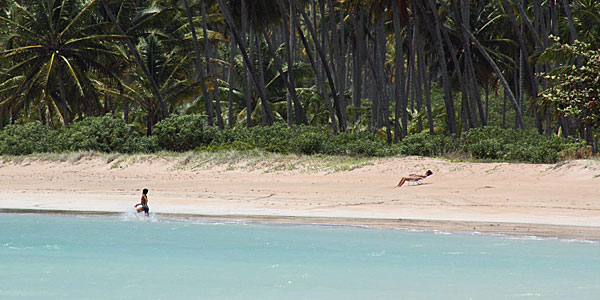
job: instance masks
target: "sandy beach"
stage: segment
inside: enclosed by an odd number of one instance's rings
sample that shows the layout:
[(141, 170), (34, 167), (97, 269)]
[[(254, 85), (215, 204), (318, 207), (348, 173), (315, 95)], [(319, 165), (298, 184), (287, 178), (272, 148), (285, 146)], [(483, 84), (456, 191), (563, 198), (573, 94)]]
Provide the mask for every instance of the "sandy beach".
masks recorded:
[[(148, 188), (150, 210), (156, 214), (192, 218), (213, 218), (285, 223), (324, 223), (432, 230), (477, 232), (600, 240), (600, 160), (578, 160), (549, 165), (545, 164), (451, 162), (443, 159), (411, 157), (376, 159), (362, 166), (345, 170), (322, 170), (313, 166), (306, 168), (270, 168), (258, 165), (250, 168), (241, 163), (191, 166), (185, 155), (170, 157), (149, 156), (140, 158), (93, 155), (83, 155), (75, 159), (61, 160), (30, 157), (0, 160), (0, 212), (53, 212), (62, 211), (115, 214), (127, 212), (139, 201), (141, 188)], [(395, 188), (401, 177), (413, 173), (423, 173), (429, 169), (435, 173), (420, 185), (407, 185)]]

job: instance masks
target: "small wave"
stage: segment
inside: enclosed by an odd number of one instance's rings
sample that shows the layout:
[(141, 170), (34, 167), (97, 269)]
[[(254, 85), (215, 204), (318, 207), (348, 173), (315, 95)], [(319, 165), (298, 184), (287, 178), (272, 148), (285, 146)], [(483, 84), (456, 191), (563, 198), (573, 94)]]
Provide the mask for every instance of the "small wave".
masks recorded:
[(461, 255), (464, 253), (460, 252), (442, 252), (443, 255)]
[(374, 257), (379, 257), (383, 256), (386, 252), (387, 251), (380, 251), (378, 252), (371, 252), (369, 255), (369, 256)]
[(557, 241), (567, 243), (574, 243), (591, 244), (595, 245), (600, 244), (600, 241), (595, 240), (581, 239), (573, 239), (554, 237), (549, 237), (529, 236), (504, 236), (504, 238), (513, 240), (536, 241)]
[(121, 219), (125, 221), (141, 221), (152, 222), (156, 222), (160, 221), (156, 218), (156, 216), (154, 212), (150, 212), (148, 216), (143, 213), (138, 213), (136, 209), (137, 208), (131, 207), (126, 211), (121, 214)]
[(435, 234), (442, 235), (452, 235), (452, 233), (450, 232), (435, 230), (433, 230), (434, 235)]

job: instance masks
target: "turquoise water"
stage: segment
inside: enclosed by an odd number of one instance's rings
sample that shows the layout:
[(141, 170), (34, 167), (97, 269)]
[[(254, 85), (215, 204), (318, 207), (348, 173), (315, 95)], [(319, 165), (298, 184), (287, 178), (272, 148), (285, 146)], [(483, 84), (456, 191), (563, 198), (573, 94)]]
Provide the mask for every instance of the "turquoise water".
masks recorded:
[(341, 227), (240, 224), (162, 220), (151, 222), (113, 217), (84, 217), (39, 215), (0, 214), (0, 299), (579, 299), (600, 299), (600, 243), (544, 239), (499, 237), (467, 234), (450, 234)]

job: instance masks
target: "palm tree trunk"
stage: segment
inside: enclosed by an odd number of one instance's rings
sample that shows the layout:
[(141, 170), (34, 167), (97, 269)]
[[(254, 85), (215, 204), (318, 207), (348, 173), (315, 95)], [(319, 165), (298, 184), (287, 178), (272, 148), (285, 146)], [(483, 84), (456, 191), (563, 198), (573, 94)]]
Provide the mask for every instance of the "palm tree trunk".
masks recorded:
[(234, 125), (233, 117), (234, 119), (234, 109), (233, 104), (234, 100), (233, 85), (233, 73), (235, 61), (236, 48), (234, 39), (230, 39), (230, 64), (228, 72), (228, 127), (233, 129)]
[[(207, 28), (206, 12), (205, 5), (205, 1), (202, 1), (201, 10), (203, 21), (203, 32), (204, 48), (204, 52), (206, 68), (206, 73), (208, 77), (211, 73), (210, 52), (210, 47), (208, 39)], [(208, 125), (212, 127), (214, 123), (213, 108), (213, 95), (212, 91), (204, 95), (205, 111), (206, 109), (208, 120)], [(221, 123), (220, 128), (222, 127), (222, 121)], [(214, 90), (214, 84), (213, 87)]]
[[(418, 43), (420, 39), (422, 39), (421, 35), (419, 31), (419, 24), (418, 15), (415, 15), (413, 18), (414, 27), (413, 25), (413, 39), (411, 45), (411, 69), (413, 73), (413, 83), (414, 93), (417, 111), (419, 114), (421, 111), (423, 94), (422, 83), (422, 78), (420, 73), (419, 64), (418, 60), (424, 59), (418, 55)], [(422, 120), (420, 118), (417, 120), (418, 132), (420, 132), (423, 130)]]
[(568, 22), (569, 26), (571, 43), (578, 39), (577, 31), (576, 31), (571, 13), (569, 0), (563, 0), (563, 6)]
[[(287, 48), (287, 60), (288, 68), (286, 85), (291, 99), (291, 105), (293, 103), (296, 120), (297, 125), (303, 124), (308, 125), (308, 121), (304, 110), (301, 103), (297, 97), (295, 86), (294, 74), (293, 69), (294, 63), (293, 59), (296, 39), (295, 38), (295, 28), (297, 23), (295, 5), (290, 4), (290, 22), (289, 27), (286, 22), (286, 18), (283, 17), (283, 30), (285, 37)], [(282, 16), (285, 16), (285, 7), (282, 0), (278, 0), (278, 3)], [(274, 52), (270, 54), (277, 60), (278, 60)], [(291, 115), (291, 108), (288, 113), (288, 119)], [(267, 37), (264, 38), (268, 41)]]
[[(323, 82), (323, 78), (321, 77), (321, 73), (317, 71), (318, 67), (316, 63), (313, 58), (310, 46), (307, 41), (302, 30), (299, 23), (296, 23), (297, 27), (298, 35), (305, 48), (306, 53), (310, 63), (317, 77), (317, 82)], [(336, 119), (334, 110), (330, 99), (327, 95), (323, 95), (325, 99), (325, 103), (328, 110), (331, 121), (332, 129), (334, 134), (337, 135), (338, 133), (338, 129), (336, 123)]]
[[(66, 92), (64, 80), (62, 70), (61, 64), (57, 64), (58, 73), (59, 89), (60, 97), (58, 102), (58, 106), (61, 111), (61, 115), (63, 120), (63, 124), (65, 127), (69, 127), (70, 121), (69, 110), (67, 104)], [(11, 120), (15, 120), (15, 118), (11, 118)], [(13, 109), (13, 114), (16, 110)]]
[[(301, 105), (300, 101), (298, 100), (297, 95), (295, 89), (290, 81), (294, 79), (283, 75), (284, 73), (281, 61), (275, 52), (275, 48), (271, 42), (268, 37), (267, 32), (263, 32), (263, 36), (268, 46), (271, 57), (272, 56), (276, 68), (281, 75), (284, 80), (286, 87), (291, 99), (293, 99), (294, 105), (297, 106), (296, 110), (298, 111), (296, 114), (299, 121), (298, 125), (303, 124), (308, 125), (305, 112)], [(288, 72), (292, 72), (291, 71), (288, 65)], [(287, 117), (290, 118), (290, 116)]]
[(502, 119), (502, 128), (505, 129), (506, 127), (506, 120), (507, 102), (507, 96), (506, 91), (504, 91), (503, 96), (503, 102)]
[[(186, 13), (192, 36), (194, 48), (195, 58), (196, 77), (195, 79), (200, 81), (203, 98), (207, 100), (207, 90), (205, 80), (206, 76), (205, 75), (205, 70), (201, 66), (201, 55), (195, 27), (193, 23), (192, 13), (187, 0), (184, 0), (184, 5), (186, 9)], [(213, 125), (212, 124), (212, 117), (213, 116), (209, 115), (209, 124)], [(206, 40), (206, 35), (204, 35), (204, 39)]]
[[(444, 100), (447, 118), (447, 127), (450, 135), (455, 136), (457, 133), (456, 120), (455, 116), (454, 101), (451, 93), (449, 76), (446, 64), (446, 59), (443, 47), (443, 41), (441, 35), (441, 29), (442, 25), (436, 8), (433, 0), (428, 0), (429, 5), (433, 13), (434, 25), (434, 34), (435, 46), (440, 64), (444, 94)], [(417, 1), (424, 14), (425, 10), (421, 3)]]
[(425, 55), (424, 46), (424, 39), (420, 39), (417, 44), (417, 53), (419, 58), (418, 63), (418, 68), (420, 76), (420, 79), (424, 87), (425, 104), (427, 112), (429, 133), (433, 135), (434, 133), (434, 125), (432, 115), (431, 99), (430, 95), (431, 89), (431, 77), (427, 68), (427, 59)]
[[(293, 73), (292, 69), (293, 65), (293, 51), (291, 33), (296, 31), (290, 32), (290, 29), (296, 28), (293, 25), (294, 21), (292, 7), (293, 9), (293, 5), (289, 5), (289, 25), (287, 22), (288, 18), (286, 18), (285, 10), (285, 6), (281, 0), (277, 0), (280, 12), (282, 16), (281, 32), (286, 45), (287, 72), (285, 76), (286, 86), (293, 81)], [(287, 122), (289, 127), (292, 127), (294, 125), (294, 121), (298, 122), (300, 117), (296, 114), (294, 114), (293, 107), (292, 93), (288, 90), (286, 94), (286, 102)], [(269, 40), (265, 35), (265, 39), (269, 45), (270, 52), (272, 49)], [(280, 76), (284, 76), (284, 73), (280, 72)], [(275, 57), (272, 52), (271, 56)]]
[(257, 89), (262, 101), (264, 101), (268, 103), (268, 99), (266, 97), (265, 87), (261, 83), (256, 71), (251, 63), (247, 53), (245, 43), (240, 34), (235, 24), (233, 17), (231, 13), (226, 5), (224, 0), (217, 0), (220, 9), (240, 49), (245, 63), (248, 67), (252, 79)]
[(513, 104), (516, 113), (516, 117), (521, 128), (525, 128), (525, 124), (523, 118), (522, 112), (518, 103), (508, 83), (500, 70), (497, 65), (487, 52), (479, 42), (472, 34), (473, 33), (465, 29), (468, 35), (471, 40), (476, 46), (480, 52), (494, 71), (505, 89), (505, 93), (508, 92), (508, 95)]
[[(258, 60), (258, 70), (260, 85), (265, 88), (266, 93), (266, 87), (264, 77), (264, 69), (262, 55), (262, 47), (260, 39), (259, 34), (255, 32), (254, 34), (256, 51)], [(261, 117), (262, 115), (261, 122), (262, 126), (269, 125), (269, 126), (273, 124), (270, 114), (270, 109), (267, 103), (265, 102), (266, 98), (261, 100)]]
[(336, 86), (326, 59), (323, 49), (320, 44), (316, 33), (313, 27), (309, 18), (304, 10), (305, 9), (299, 5), (298, 0), (291, 0), (294, 1), (297, 9), (302, 15), (311, 35), (315, 44), (315, 46), (323, 64), (324, 69), (328, 80), (333, 97), (333, 104), (337, 117), (338, 117), (339, 129), (343, 133), (345, 130), (346, 126), (341, 109), (341, 104), (339, 99), (339, 95), (337, 91)]
[[(395, 142), (403, 138), (407, 135), (407, 116), (406, 107), (407, 101), (405, 97), (405, 80), (404, 63), (403, 42), (401, 30), (400, 16), (398, 3), (396, 1), (392, 1), (393, 5), (393, 20), (395, 40), (395, 80), (396, 84), (394, 85), (395, 103)], [(401, 130), (399, 130), (399, 124), (398, 119), (401, 118)]]
[[(449, 36), (448, 31), (443, 25), (442, 28), (442, 33), (446, 46), (450, 51), (451, 57), (457, 76), (461, 93), (461, 125), (460, 132), (466, 131), (468, 127), (475, 128), (475, 122), (469, 103), (470, 88), (466, 76), (461, 69), (458, 59), (457, 51)], [(455, 22), (458, 24), (462, 22), (462, 19), (459, 15), (457, 9), (451, 9), (443, 4), (446, 10), (453, 12)], [(451, 2), (452, 7), (456, 8), (459, 5), (453, 0)], [(464, 43), (468, 45), (468, 42)]]
[[(503, 5), (505, 10), (508, 15), (514, 31), (518, 38), (520, 49), (523, 53), (524, 57), (528, 60), (529, 55), (523, 34), (517, 23), (516, 18), (507, 0), (502, 0)], [(537, 83), (535, 79), (535, 74), (533, 74), (531, 66), (529, 62), (525, 61), (523, 70), (519, 70), (525, 72), (524, 74), (530, 80), (532, 95), (537, 95)], [(526, 16), (523, 17), (526, 18)]]
[[(467, 67), (465, 71), (469, 75), (471, 87), (470, 86), (472, 105), (471, 110), (474, 111), (476, 106), (477, 110), (478, 110), (481, 123), (484, 127), (487, 124), (484, 111), (480, 92), (479, 91), (479, 86), (473, 64), (471, 51), (467, 36), (465, 36), (464, 39), (466, 41), (465, 46), (465, 55)], [(462, 0), (461, 4), (463, 13), (463, 23), (468, 30), (470, 30), (470, 4), (469, 0)]]
[[(360, 112), (362, 87), (361, 83), (362, 77), (362, 59), (363, 35), (362, 28), (355, 27), (354, 33), (356, 33), (354, 36), (352, 56), (352, 91), (353, 89), (352, 98), (352, 103), (354, 110), (354, 123), (357, 123), (360, 119)], [(356, 24), (356, 16), (351, 14), (351, 18), (353, 25)], [(362, 14), (362, 8), (360, 13)]]
[[(252, 100), (252, 89), (251, 91), (252, 79), (248, 67), (244, 60), (243, 68), (244, 72), (244, 88), (245, 92), (244, 94), (245, 98), (246, 114), (246, 127), (250, 129), (253, 125), (252, 120), (252, 113), (253, 109)], [(245, 39), (252, 34), (249, 30), (248, 17), (246, 0), (241, 0), (242, 3), (241, 8), (242, 18), (241, 22), (243, 37), (244, 41)], [(253, 60), (251, 55), (249, 60), (252, 64)], [(249, 40), (250, 44), (252, 43), (251, 37)], [(242, 57), (247, 52), (242, 53)], [(235, 40), (234, 36), (232, 40)]]
[(380, 16), (376, 22), (376, 61), (376, 70), (377, 74), (376, 81), (378, 81), (378, 92), (380, 101), (382, 116), (382, 125), (386, 127), (387, 142), (391, 144), (392, 140), (391, 128), (389, 120), (389, 99), (387, 95), (387, 92), (385, 76), (385, 57), (386, 49), (385, 26), (385, 16)]
[(338, 60), (339, 70), (338, 68), (339, 78), (338, 83), (340, 94), (341, 108), (342, 118), (344, 119), (344, 123), (347, 123), (347, 115), (346, 110), (347, 104), (345, 96), (346, 86), (346, 76), (347, 64), (345, 59), (346, 55), (345, 38), (345, 25), (344, 27), (345, 12), (342, 10), (340, 10), (340, 29), (339, 34), (340, 34), (338, 51), (339, 50)]

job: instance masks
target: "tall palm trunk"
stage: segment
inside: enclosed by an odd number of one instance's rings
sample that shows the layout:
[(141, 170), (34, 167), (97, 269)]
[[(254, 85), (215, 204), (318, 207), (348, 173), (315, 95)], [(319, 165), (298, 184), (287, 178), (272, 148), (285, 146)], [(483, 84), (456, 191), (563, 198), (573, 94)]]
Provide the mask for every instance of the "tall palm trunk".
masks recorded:
[(224, 0), (217, 0), (220, 9), (241, 51), (243, 59), (248, 68), (252, 79), (257, 89), (262, 101), (267, 102), (266, 94), (264, 85), (261, 85), (261, 83), (257, 73), (248, 56), (246, 48), (245, 43), (240, 34), (235, 23), (232, 15)]
[[(362, 87), (361, 83), (362, 67), (361, 61), (362, 45), (362, 32), (360, 28), (355, 28), (354, 32), (356, 33), (354, 36), (352, 47), (352, 105), (354, 109), (354, 118), (353, 122), (356, 123), (359, 121), (360, 117), (361, 95), (361, 91)], [(351, 19), (355, 20), (355, 15), (351, 15)]]
[(578, 39), (577, 31), (576, 30), (574, 24), (573, 18), (572, 18), (569, 0), (562, 0), (563, 4), (563, 8), (564, 8), (568, 23), (569, 24), (570, 36), (571, 43)]
[[(411, 64), (410, 62), (411, 67), (413, 88), (414, 94), (414, 98), (413, 102), (416, 103), (416, 110), (420, 114), (422, 105), (423, 97), (422, 80), (417, 60), (421, 60), (424, 58), (419, 57), (418, 50), (418, 43), (422, 38), (419, 28), (419, 18), (417, 14), (413, 18), (413, 36), (411, 44)], [(422, 120), (420, 118), (417, 120), (418, 132), (421, 132), (423, 128)]]
[[(433, 0), (428, 0), (429, 6), (433, 13), (434, 25), (433, 33), (435, 44), (435, 46), (440, 64), (444, 94), (444, 100), (447, 118), (447, 126), (449, 133), (453, 136), (457, 135), (456, 119), (455, 115), (454, 102), (450, 88), (450, 83), (448, 71), (447, 69), (445, 53), (443, 47), (443, 43), (441, 35), (441, 29), (442, 25), (435, 5)], [(417, 1), (421, 9), (425, 12), (425, 10), (420, 2)]]
[(236, 54), (236, 48), (234, 39), (230, 39), (230, 65), (228, 71), (228, 127), (233, 129), (234, 125), (234, 109), (233, 104), (234, 100), (233, 85), (233, 73), (235, 61), (234, 59)]
[[(461, 69), (458, 59), (457, 51), (449, 36), (448, 32), (443, 25), (441, 30), (443, 35), (446, 46), (449, 50), (453, 64), (457, 77), (461, 91), (461, 132), (467, 130), (467, 126), (474, 127), (474, 119), (472, 114), (468, 103), (469, 99), (469, 87), (465, 81), (465, 77)], [(453, 11), (455, 22), (459, 25), (461, 19), (458, 15), (457, 9), (452, 10), (448, 7), (444, 7), (449, 11)], [(451, 2), (453, 7), (457, 6), (455, 2)]]
[[(465, 44), (465, 65), (466, 63), (465, 73), (469, 79), (468, 81), (470, 93), (470, 97), (471, 111), (475, 111), (475, 105), (478, 110), (481, 124), (484, 126), (486, 125), (485, 113), (483, 108), (481, 96), (479, 90), (479, 86), (473, 64), (472, 60), (472, 56), (468, 37), (465, 33), (463, 37)], [(462, 0), (461, 3), (462, 16), (462, 20), (463, 24), (467, 30), (470, 30), (470, 4), (469, 0)]]
[[(201, 10), (203, 22), (203, 32), (204, 48), (204, 52), (206, 68), (206, 72), (207, 76), (211, 74), (210, 51), (210, 46), (208, 38), (207, 29), (206, 11), (205, 6), (205, 1), (202, 1)], [(214, 112), (213, 111), (213, 95), (212, 91), (203, 95), (204, 97), (205, 109), (207, 113), (208, 121), (208, 126), (213, 126), (214, 122), (213, 117)], [(222, 128), (222, 119), (219, 127)], [(214, 84), (213, 87), (214, 90)]]
[[(534, 22), (536, 23), (536, 27), (532, 24), (520, 0), (514, 0), (516, 6), (519, 11), (520, 17), (522, 24), (524, 23), (531, 36), (534, 38), (535, 44), (535, 52), (539, 52), (543, 50), (543, 45), (539, 37), (540, 33), (538, 32), (539, 16), (539, 7), (535, 7), (536, 1), (534, 0), (533, 4), (534, 8)], [(537, 130), (539, 134), (544, 134), (543, 121), (544, 115), (536, 109), (534, 111), (535, 123)], [(530, 68), (533, 69), (534, 74), (540, 74), (540, 65), (536, 63), (533, 67), (530, 63)], [(535, 99), (537, 96), (537, 90), (532, 95)], [(536, 81), (537, 89), (540, 83)], [(535, 76), (532, 80), (536, 80)], [(542, 91), (546, 88), (542, 87)]]
[(346, 74), (347, 66), (350, 62), (347, 63), (345, 58), (347, 56), (345, 44), (345, 28), (344, 24), (345, 16), (345, 11), (340, 9), (340, 28), (339, 32), (340, 36), (339, 41), (339, 49), (338, 47), (340, 53), (338, 57), (338, 62), (339, 66), (340, 66), (338, 70), (339, 76), (338, 84), (340, 93), (340, 98), (342, 109), (341, 108), (342, 118), (347, 121), (347, 117), (346, 110), (347, 104), (345, 96), (346, 86)]
[[(61, 112), (62, 119), (64, 127), (69, 127), (70, 122), (70, 118), (69, 111), (67, 104), (66, 91), (64, 79), (62, 70), (62, 66), (59, 62), (56, 67), (57, 69), (59, 88), (60, 97), (57, 102), (58, 103), (58, 107)], [(11, 120), (16, 120), (15, 119), (11, 114)], [(16, 110), (13, 109), (12, 112), (14, 113)]]
[(391, 127), (389, 121), (389, 99), (387, 95), (387, 91), (385, 77), (385, 55), (386, 51), (385, 26), (385, 16), (380, 16), (376, 21), (375, 29), (376, 45), (375, 50), (376, 56), (375, 63), (376, 69), (373, 71), (377, 72), (376, 80), (378, 88), (378, 93), (380, 101), (380, 105), (382, 121), (381, 125), (385, 126), (388, 144), (392, 142)]
[(535, 74), (533, 74), (531, 66), (528, 61), (529, 54), (527, 48), (524, 37), (523, 38), (522, 29), (518, 25), (514, 14), (512, 9), (507, 0), (502, 0), (503, 6), (507, 14), (512, 25), (514, 31), (517, 36), (520, 48), (526, 60), (523, 65), (524, 69), (519, 71), (524, 73), (524, 75), (530, 80), (532, 95), (537, 95), (537, 83), (535, 79)]
[(424, 49), (424, 39), (420, 39), (417, 43), (417, 53), (419, 58), (418, 63), (418, 68), (421, 80), (424, 87), (424, 92), (425, 102), (427, 113), (429, 134), (434, 135), (434, 121), (432, 116), (431, 97), (431, 77), (428, 70), (427, 66), (428, 64)]
[(298, 0), (291, 0), (294, 1), (297, 9), (303, 17), (306, 25), (313, 39), (315, 46), (323, 64), (322, 64), (326, 74), (330, 87), (333, 97), (333, 105), (338, 119), (339, 127), (340, 132), (344, 132), (346, 128), (345, 120), (343, 119), (343, 115), (341, 111), (341, 104), (339, 99), (339, 95), (330, 69), (322, 47), (318, 39), (316, 32), (312, 26), (311, 22), (304, 9), (298, 2)]
[(508, 83), (500, 70), (497, 65), (484, 48), (480, 43), (473, 35), (472, 33), (465, 28), (466, 32), (467, 32), (469, 37), (492, 68), (496, 74), (496, 75), (500, 80), (505, 90), (505, 93), (508, 92), (508, 95), (514, 107), (516, 113), (516, 117), (521, 128), (525, 128), (525, 125), (522, 112), (518, 103)]
[[(316, 71), (318, 68), (317, 64), (313, 58), (310, 46), (298, 22), (297, 27), (298, 35), (305, 49), (307, 56), (312, 67), (315, 72), (317, 78), (317, 82), (323, 82), (322, 76), (320, 72)], [(334, 134), (337, 135), (338, 133), (338, 128), (336, 124), (336, 119), (334, 110), (330, 98), (324, 94), (326, 107), (328, 111), (330, 116), (332, 129)]]
[[(260, 84), (265, 90), (265, 96), (266, 94), (266, 87), (264, 77), (264, 70), (262, 50), (262, 45), (260, 36), (257, 34), (255, 34), (256, 46), (258, 61), (259, 78)], [(271, 110), (268, 101), (266, 101), (266, 98), (261, 98), (261, 111), (262, 117), (261, 121), (263, 125), (269, 125), (269, 126), (273, 124), (273, 118)]]
[[(300, 103), (297, 96), (295, 89), (290, 81), (289, 77), (283, 75), (284, 73), (281, 60), (275, 53), (275, 48), (273, 45), (266, 32), (263, 32), (263, 36), (268, 46), (269, 52), (273, 59), (277, 71), (281, 74), (291, 99), (294, 99), (293, 102), (296, 107), (297, 105), (296, 111), (297, 111), (296, 115), (298, 120), (297, 125), (303, 124), (308, 125), (305, 112)], [(288, 73), (290, 70), (288, 66)], [(291, 116), (288, 117), (291, 118)]]
[[(293, 104), (296, 122), (297, 125), (303, 124), (308, 125), (306, 114), (296, 94), (293, 68), (294, 62), (293, 56), (295, 47), (295, 29), (297, 21), (296, 16), (295, 6), (290, 3), (290, 22), (288, 26), (285, 16), (285, 6), (282, 0), (278, 0), (278, 5), (284, 21), (282, 25), (286, 43), (287, 51), (286, 55), (288, 68), (286, 85), (288, 88), (289, 99), (290, 105)], [(288, 119), (291, 115), (291, 109), (288, 110)], [(271, 55), (277, 60), (279, 59), (272, 53)], [(268, 41), (267, 37), (264, 38)]]
[[(194, 49), (195, 59), (196, 80), (199, 80), (201, 85), (202, 94), (205, 99), (207, 98), (207, 90), (205, 80), (205, 71), (201, 65), (201, 55), (197, 36), (194, 24), (193, 23), (192, 13), (187, 0), (184, 0), (184, 5), (186, 9), (186, 13), (192, 36)], [(212, 124), (212, 115), (209, 119), (209, 123)], [(206, 35), (204, 37), (206, 40)]]
[[(252, 83), (252, 79), (247, 65), (244, 60), (243, 66), (244, 78), (244, 88), (245, 92), (244, 95), (245, 99), (246, 115), (246, 127), (249, 128), (253, 127), (252, 118), (253, 105), (252, 100), (252, 91), (251, 87)], [(244, 42), (247, 37), (251, 35), (249, 28), (248, 19), (247, 7), (246, 0), (241, 0), (241, 10), (242, 18), (241, 22), (243, 37)], [(253, 64), (253, 59), (251, 55), (249, 61)], [(252, 39), (250, 38), (247, 40), (252, 44)], [(232, 38), (235, 42), (236, 39), (233, 36)]]
[[(392, 1), (393, 5), (393, 20), (395, 40), (395, 80), (396, 84), (394, 85), (395, 103), (395, 141), (397, 142), (399, 138), (404, 138), (407, 134), (407, 114), (406, 107), (407, 101), (405, 97), (405, 78), (404, 65), (403, 42), (401, 30), (399, 7), (397, 1)], [(401, 118), (401, 130), (399, 130), (399, 124), (398, 119)]]
[[(292, 63), (293, 49), (291, 46), (292, 42), (290, 28), (294, 28), (293, 23), (293, 13), (290, 9), (294, 6), (290, 4), (289, 19), (289, 24), (287, 23), (288, 19), (286, 18), (285, 7), (281, 0), (278, 0), (277, 2), (283, 22), (281, 24), (281, 32), (286, 45), (286, 58), (288, 67), (288, 71), (285, 75), (286, 87), (289, 84), (290, 80), (293, 80)], [(292, 95), (289, 89), (286, 94), (286, 104), (287, 122), (289, 127), (292, 127), (294, 124), (294, 120), (298, 121), (300, 117), (293, 113)], [(268, 38), (265, 35), (265, 39), (269, 45), (270, 52), (273, 50)], [(280, 70), (280, 75), (284, 77), (284, 74)], [(275, 55), (271, 52), (271, 56), (275, 57)]]

